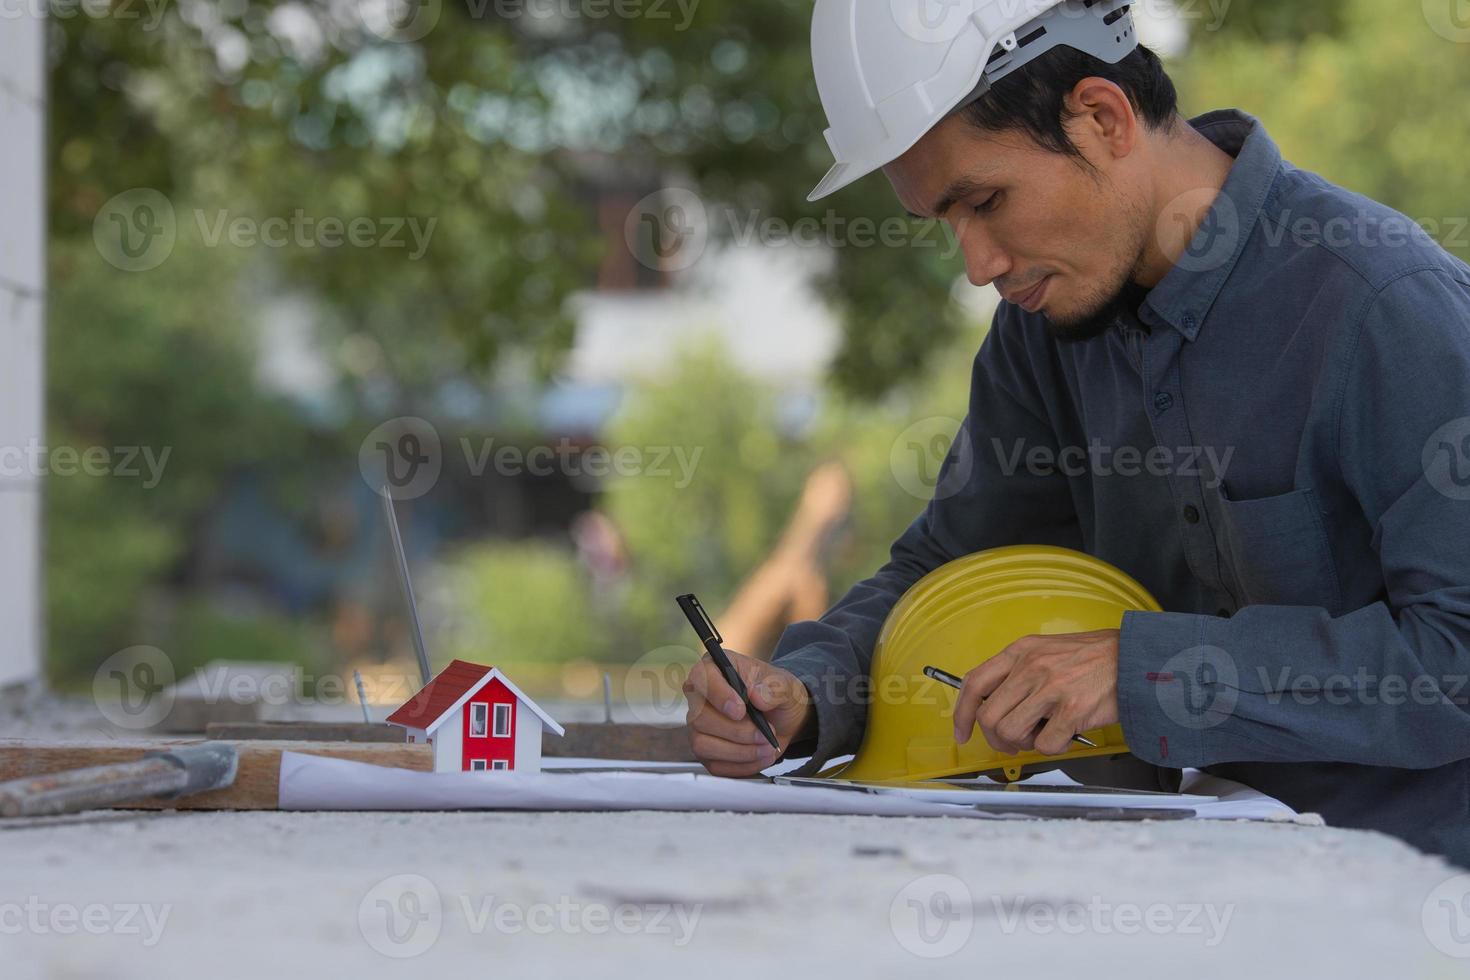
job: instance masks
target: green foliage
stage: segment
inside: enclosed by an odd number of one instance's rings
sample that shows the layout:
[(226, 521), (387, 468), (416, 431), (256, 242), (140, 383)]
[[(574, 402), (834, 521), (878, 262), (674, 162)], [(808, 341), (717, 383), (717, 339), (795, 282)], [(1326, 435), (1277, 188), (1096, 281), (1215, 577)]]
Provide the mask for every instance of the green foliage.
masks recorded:
[[(288, 217), (300, 208), (313, 216), (434, 221), (427, 252), (415, 261), (405, 249), (286, 247), (277, 264), (287, 283), (328, 301), (340, 333), (374, 340), (404, 401), (422, 398), (437, 378), (471, 367), (487, 369), (507, 350), (529, 351), (545, 373), (572, 342), (567, 296), (590, 285), (607, 240), (622, 248), (618, 214), (607, 230), (597, 227), (593, 187), (651, 185), (670, 173), (692, 177), (713, 211), (732, 207), (742, 222), (824, 216), (829, 209), (803, 200), (830, 162), (805, 41), (810, 10), (781, 0), (701, 0), (687, 25), (681, 17), (578, 17), (548, 27), (543, 16), (500, 17), (497, 4), (443, 4), (438, 26), (416, 41), (387, 42), (325, 6), (292, 5), (293, 16), (311, 18), (329, 43), (297, 49), (270, 31), (270, 4), (214, 5), (205, 19), (168, 4), (155, 30), (128, 19), (76, 17), (54, 23), (52, 224), (59, 237), (86, 235), (99, 206), (123, 189), (151, 186), (173, 199), (181, 226), (217, 217)], [(929, 354), (957, 325), (943, 289), (959, 266), (925, 248), (848, 248), (820, 284), (850, 328), (835, 374), (846, 390), (875, 395), (924, 370)], [(845, 191), (831, 208), (846, 219), (892, 217), (900, 212), (880, 178)], [(250, 55), (241, 68), (224, 67), (217, 53), (238, 44)]]
[[(1335, 34), (1309, 34), (1297, 42), (1300, 29), (1286, 32), (1287, 39), (1263, 41), (1233, 28), (1217, 36), (1201, 35), (1201, 43), (1173, 69), (1189, 112), (1230, 105), (1260, 117), (1293, 164), (1396, 208), (1418, 221), (1461, 258), (1470, 258), (1470, 235), (1465, 228), (1465, 202), (1470, 199), (1470, 174), (1461, 162), (1470, 157), (1470, 133), (1464, 125), (1464, 102), (1451, 93), (1470, 91), (1470, 47), (1439, 36), (1415, 4), (1412, 11), (1370, 0), (1335, 0), (1330, 5), (1338, 25)], [(1283, 16), (1297, 4), (1268, 5)]]
[[(231, 277), (219, 274), (218, 260), (180, 249), (159, 274), (144, 277), (121, 272), (104, 263), (89, 241), (85, 244), (52, 244), (52, 304), (46, 379), (50, 472), (46, 479), (46, 599), (52, 673), (84, 675), (114, 650), (139, 642), (139, 610), (149, 590), (183, 555), (190, 531), (233, 468), (299, 454), (300, 425), (257, 391), (247, 370), (252, 354), (232, 304), (219, 302), (235, 287)], [(106, 467), (62, 466), (62, 448), (108, 453)]]
[(649, 627), (678, 616), (670, 597), (695, 587), (716, 607), (731, 596), (740, 579), (768, 553), (800, 488), (806, 449), (780, 436), (776, 423), (775, 391), (729, 367), (729, 360), (717, 345), (686, 351), (666, 377), (642, 382), (627, 394), (623, 409), (608, 430), (608, 446), (666, 447), (693, 463), (693, 477), (685, 487), (679, 466), (664, 467), (670, 474), (654, 473), (620, 477), (610, 482), (603, 506), (626, 538), (636, 583), (631, 601), (634, 621)]
[(889, 545), (925, 504), (896, 480), (890, 459), (902, 433), (921, 419), (949, 418), (951, 434), (964, 415), (971, 357), (981, 337), (974, 331), (939, 359), (942, 366), (925, 385), (908, 385), (880, 405), (831, 398), (817, 420), (801, 432), (783, 436), (779, 423), (780, 392), (730, 367), (730, 357), (716, 344), (686, 349), (665, 376), (640, 381), (629, 393), (604, 442), (611, 451), (631, 446), (650, 462), (666, 449), (670, 454), (647, 472), (618, 474), (609, 480), (600, 505), (624, 536), (630, 560), (630, 572), (605, 595), (596, 594), (569, 547), (550, 544), (492, 542), (468, 546), (443, 571), (453, 628), (449, 642), (458, 656), (492, 655), (512, 659), (629, 661), (665, 645), (689, 645), (688, 627), (672, 601), (673, 595), (695, 590), (713, 611), (725, 606), (741, 582), (766, 558), (787, 523), (810, 469), (824, 460), (841, 460), (854, 478), (856, 496), (849, 526), (829, 568), (833, 597), (886, 561)]
[(309, 695), (313, 678), (329, 668), (324, 657), (325, 646), (321, 627), (308, 621), (288, 618), (260, 609), (226, 611), (204, 601), (192, 600), (183, 604), (172, 617), (159, 645), (168, 652), (178, 677), (189, 676), (213, 660), (264, 661), (297, 664), (307, 669), (306, 686)]
[(44, 563), (49, 672), (54, 680), (62, 682), (88, 676), (113, 652), (137, 642), (128, 631), (138, 622), (139, 603), (155, 580), (162, 578), (181, 549), (178, 529), (148, 519), (144, 503), (131, 494), (125, 504), (108, 484), (110, 477), (75, 476), (47, 479)]
[(730, 369), (728, 357), (717, 348), (691, 349), (665, 379), (646, 382), (630, 393), (624, 410), (610, 429), (610, 444), (642, 447), (671, 444), (699, 462), (687, 487), (675, 479), (651, 475), (623, 476), (611, 482), (604, 500), (608, 513), (625, 534), (634, 566), (626, 609), (642, 649), (684, 641), (682, 621), (669, 598), (681, 592), (696, 590), (713, 610), (722, 607), (771, 550), (788, 521), (809, 472), (822, 461), (839, 460), (852, 476), (856, 490), (850, 522), (831, 564), (831, 588), (835, 595), (885, 562), (890, 543), (925, 505), (896, 479), (891, 461), (895, 444), (905, 430), (923, 418), (950, 418), (952, 435), (965, 411), (970, 362), (981, 331), (973, 331), (936, 357), (939, 366), (925, 383), (906, 385), (879, 405), (832, 395), (813, 424), (800, 434), (782, 435), (777, 422), (780, 393)]
[(457, 657), (477, 662), (564, 662), (605, 659), (610, 645), (605, 625), (588, 613), (593, 607), (588, 583), (571, 550), (544, 542), (496, 542), (466, 547), (442, 569), (449, 623), (436, 636), (436, 658), (447, 660)]
[(1343, 25), (1344, 0), (1293, 0), (1289, 4), (1270, 0), (1183, 0), (1179, 6), (1188, 14), (1202, 17), (1208, 7), (1213, 16), (1205, 21), (1216, 29), (1195, 34), (1197, 43), (1208, 44), (1219, 38), (1249, 43), (1280, 42), (1295, 44), (1317, 35), (1338, 33)]

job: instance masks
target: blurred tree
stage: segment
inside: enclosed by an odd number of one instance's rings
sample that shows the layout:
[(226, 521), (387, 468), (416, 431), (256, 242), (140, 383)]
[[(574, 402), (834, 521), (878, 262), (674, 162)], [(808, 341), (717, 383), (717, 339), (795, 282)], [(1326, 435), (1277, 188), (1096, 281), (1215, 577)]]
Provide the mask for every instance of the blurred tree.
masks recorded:
[(1335, 35), (1343, 28), (1344, 0), (1295, 0), (1289, 4), (1269, 0), (1241, 0), (1207, 3), (1202, 0), (1180, 0), (1179, 6), (1183, 14), (1201, 16), (1206, 6), (1219, 11), (1215, 18), (1204, 20), (1212, 29), (1195, 31), (1196, 44), (1207, 45), (1218, 39), (1259, 43), (1274, 42), (1297, 44), (1315, 35)]
[(664, 646), (693, 646), (692, 634), (671, 598), (692, 589), (716, 614), (767, 555), (787, 523), (808, 473), (821, 461), (837, 459), (852, 473), (857, 491), (850, 526), (829, 557), (826, 570), (834, 597), (885, 562), (891, 542), (926, 504), (926, 487), (914, 481), (906, 438), (918, 426), (947, 445), (965, 412), (971, 362), (984, 330), (973, 328), (937, 358), (939, 366), (924, 382), (905, 384), (878, 404), (839, 397), (828, 399), (819, 417), (800, 425), (782, 425), (782, 392), (729, 368), (730, 358), (715, 344), (687, 348), (664, 376), (642, 380), (630, 390), (604, 441), (608, 448), (635, 447), (650, 465), (646, 471), (617, 473), (607, 481), (600, 505), (624, 538), (630, 565), (612, 603), (598, 601), (588, 576), (567, 544), (487, 542), (466, 546), (443, 567), (447, 613), (455, 620), (447, 645), (467, 657), (495, 638), (491, 648), (512, 659), (629, 661)]
[(477, 662), (493, 661), (502, 663), (596, 661), (609, 658), (615, 640), (608, 625), (594, 614), (587, 577), (570, 550), (545, 541), (479, 543), (462, 549), (440, 570), (448, 619), (435, 630), (445, 641), (435, 649), (436, 664), (458, 657)]
[(891, 543), (923, 508), (933, 487), (916, 476), (906, 440), (917, 429), (944, 444), (932, 461), (935, 470), (965, 413), (971, 362), (985, 331), (973, 325), (935, 357), (936, 365), (924, 380), (904, 384), (877, 403), (831, 394), (818, 417), (799, 428), (779, 425), (780, 393), (756, 379), (732, 372), (719, 348), (692, 349), (664, 378), (637, 386), (608, 432), (610, 445), (643, 447), (673, 445), (698, 463), (688, 484), (656, 474), (623, 475), (609, 482), (603, 506), (626, 537), (632, 564), (626, 607), (630, 645), (620, 652), (624, 656), (668, 643), (688, 643), (687, 628), (670, 597), (695, 590), (713, 613), (724, 607), (741, 583), (768, 554), (788, 522), (807, 475), (820, 461), (839, 460), (853, 476), (855, 491), (850, 527), (829, 557), (827, 571), (833, 598), (886, 562)]
[[(623, 408), (608, 430), (608, 445), (668, 449), (669, 461), (657, 471), (620, 476), (609, 481), (602, 505), (625, 538), (632, 565), (632, 582), (626, 606), (636, 635), (648, 637), (679, 616), (671, 597), (694, 589), (712, 609), (719, 609), (777, 540), (813, 457), (812, 448), (783, 432), (778, 420), (776, 390), (730, 367), (730, 360), (716, 343), (686, 350), (665, 377), (642, 381), (627, 394)], [(692, 465), (692, 478), (675, 463), (675, 452)]]
[[(139, 642), (135, 627), (146, 592), (186, 555), (189, 532), (215, 498), (224, 479), (238, 468), (288, 466), (305, 456), (305, 433), (290, 412), (259, 393), (248, 370), (252, 350), (231, 305), (219, 301), (233, 289), (229, 262), (183, 249), (165, 273), (142, 277), (103, 264), (89, 243), (55, 242), (52, 246), (52, 305), (47, 357), (48, 454), (46, 488), (46, 587), (51, 669), (56, 676), (89, 676), (91, 667), (116, 649)], [(106, 462), (84, 468), (62, 453), (105, 452)]]
[[(773, 218), (788, 224), (829, 214), (803, 199), (829, 162), (806, 42), (810, 10), (778, 0), (640, 4), (641, 17), (591, 16), (581, 8), (492, 1), (423, 5), (432, 29), (393, 29), (384, 18), (400, 0), (365, 0), (360, 4), (192, 3), (161, 8), (156, 26), (132, 19), (77, 17), (53, 21), (53, 227), (60, 236), (87, 234), (102, 203), (129, 187), (157, 188), (174, 202), (181, 236), (208, 237), (220, 217), (310, 216), (434, 221), (425, 252), (415, 260), (412, 248), (286, 246), (279, 262), (287, 282), (327, 301), (339, 331), (375, 342), (408, 405), (437, 379), (468, 364), (484, 368), (509, 348), (530, 350), (547, 371), (572, 341), (566, 297), (589, 284), (608, 238), (592, 205), (594, 188), (680, 176), (695, 183), (717, 217), (733, 212), (740, 228)], [(846, 390), (873, 396), (920, 372), (955, 325), (945, 289), (958, 267), (939, 255), (937, 232), (913, 247), (852, 247), (849, 221), (898, 217), (899, 210), (880, 181), (868, 181), (836, 201), (838, 259), (821, 284), (849, 327), (835, 375)], [(715, 219), (715, 235), (739, 231)]]
[[(1395, 208), (1417, 220), (1450, 251), (1470, 260), (1470, 239), (1464, 202), (1470, 199), (1470, 173), (1458, 162), (1470, 157), (1470, 132), (1465, 129), (1463, 104), (1448, 93), (1470, 91), (1470, 46), (1437, 34), (1428, 16), (1367, 0), (1338, 0), (1325, 4), (1235, 5), (1218, 34), (1201, 34), (1197, 46), (1175, 69), (1184, 101), (1196, 111), (1232, 104), (1260, 118), (1294, 164)], [(1308, 29), (1328, 7), (1336, 27), (1330, 34)], [(1252, 16), (1278, 24), (1278, 37), (1260, 38)], [(1275, 14), (1250, 13), (1260, 6), (1271, 7)]]

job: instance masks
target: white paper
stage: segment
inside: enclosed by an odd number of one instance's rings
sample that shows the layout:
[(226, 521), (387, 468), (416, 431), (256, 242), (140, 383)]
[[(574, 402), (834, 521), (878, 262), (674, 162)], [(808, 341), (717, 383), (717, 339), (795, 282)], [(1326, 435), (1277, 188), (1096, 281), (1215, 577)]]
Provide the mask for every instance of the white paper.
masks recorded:
[[(428, 773), (284, 751), (280, 764), (279, 805), (282, 810), (433, 810), (488, 809), (554, 811), (629, 810), (715, 811), (903, 816), (951, 816), (995, 819), (969, 806), (820, 787), (778, 785), (762, 780), (729, 779), (702, 774), (621, 771), (561, 773), (552, 772)], [(1219, 802), (1195, 805), (1199, 817), (1231, 819), (1292, 819), (1294, 812), (1277, 801), (1231, 781), (1194, 773), (1208, 782), (1194, 782), (1187, 770), (1184, 790), (1220, 797)], [(1004, 802), (1023, 806), (1024, 794), (1011, 794)]]
[(549, 772), (429, 773), (289, 752), (282, 752), (279, 805), (282, 810), (426, 810), (493, 809), (549, 811), (640, 810), (768, 812), (914, 816), (976, 816), (969, 808), (833, 790), (778, 786), (762, 780), (742, 780), (703, 775), (625, 771), (562, 773)]
[[(990, 780), (955, 780), (955, 785), (963, 788), (917, 784), (902, 786), (835, 780), (837, 786), (879, 795), (950, 804), (1015, 807), (1036, 806), (1089, 808), (1108, 807), (1117, 808), (1194, 809), (1219, 801), (1212, 795), (1150, 793), (1132, 793), (1099, 788), (1085, 792), (1070, 788), (1079, 784), (1053, 782), (1046, 784), (1026, 782), (1012, 788)], [(788, 777), (791, 783), (808, 787), (818, 786), (828, 781)]]
[(542, 758), (541, 766), (542, 772), (555, 771), (611, 770), (634, 770), (654, 772), (704, 772), (703, 766), (695, 762), (662, 762), (634, 760), (599, 759), (574, 757)]

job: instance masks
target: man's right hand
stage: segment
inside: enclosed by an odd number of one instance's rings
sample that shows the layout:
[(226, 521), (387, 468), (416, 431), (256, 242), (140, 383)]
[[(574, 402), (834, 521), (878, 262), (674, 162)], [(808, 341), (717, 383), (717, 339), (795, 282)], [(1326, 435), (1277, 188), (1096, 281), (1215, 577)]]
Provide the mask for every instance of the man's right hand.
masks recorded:
[(749, 719), (743, 702), (725, 680), (708, 653), (694, 667), (682, 687), (689, 705), (686, 720), (691, 747), (697, 759), (714, 775), (734, 777), (752, 776), (773, 764), (795, 739), (808, 736), (816, 719), (807, 688), (796, 676), (782, 668), (727, 650), (731, 662), (743, 680), (752, 704), (764, 714), (782, 747), (778, 753)]

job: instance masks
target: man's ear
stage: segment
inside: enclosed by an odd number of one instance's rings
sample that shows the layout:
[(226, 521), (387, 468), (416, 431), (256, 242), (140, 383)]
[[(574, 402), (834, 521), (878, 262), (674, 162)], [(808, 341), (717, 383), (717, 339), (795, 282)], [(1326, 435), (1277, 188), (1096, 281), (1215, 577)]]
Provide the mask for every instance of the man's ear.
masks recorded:
[(1108, 163), (1126, 158), (1133, 152), (1140, 137), (1140, 122), (1127, 96), (1117, 84), (1099, 77), (1081, 79), (1065, 97), (1068, 118), (1067, 128), (1075, 143), (1095, 166), (1105, 170)]

